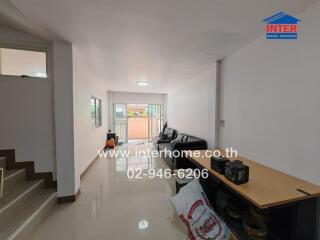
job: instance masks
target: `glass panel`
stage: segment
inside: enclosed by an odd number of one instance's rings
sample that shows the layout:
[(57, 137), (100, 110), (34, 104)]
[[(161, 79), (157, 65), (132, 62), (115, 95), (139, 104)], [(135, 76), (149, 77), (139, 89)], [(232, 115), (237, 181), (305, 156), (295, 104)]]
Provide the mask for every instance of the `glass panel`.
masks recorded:
[(93, 123), (93, 127), (98, 127), (102, 126), (102, 119), (101, 100), (94, 97), (93, 96), (90, 100), (90, 107), (92, 123)]
[(45, 52), (41, 52), (25, 50), (13, 49), (4, 48), (0, 48), (0, 74), (5, 75), (20, 76), (24, 75), (32, 77), (47, 78), (46, 54)]
[(146, 104), (129, 104), (127, 105), (128, 113), (128, 139), (133, 140), (147, 140), (148, 138), (148, 105)]
[(91, 98), (90, 102), (91, 114), (92, 121), (95, 122), (95, 98)]
[(164, 124), (163, 105), (159, 104), (152, 104), (150, 105), (149, 106), (149, 141), (151, 141), (153, 137), (157, 136), (161, 132), (163, 124)]
[(114, 116), (113, 125), (115, 133), (119, 136), (119, 140), (127, 142), (128, 139), (133, 140), (143, 139), (147, 139), (151, 141), (153, 137), (158, 135), (162, 129), (164, 122), (163, 105), (159, 104), (113, 104), (114, 112)]
[(119, 136), (119, 140), (122, 141), (127, 142), (127, 112), (126, 105), (124, 104), (114, 104), (114, 122), (113, 127), (114, 125), (114, 130), (117, 136)]
[(96, 113), (95, 122), (95, 126), (98, 127), (102, 125), (101, 107), (101, 101), (100, 99), (96, 99), (96, 110), (95, 108)]

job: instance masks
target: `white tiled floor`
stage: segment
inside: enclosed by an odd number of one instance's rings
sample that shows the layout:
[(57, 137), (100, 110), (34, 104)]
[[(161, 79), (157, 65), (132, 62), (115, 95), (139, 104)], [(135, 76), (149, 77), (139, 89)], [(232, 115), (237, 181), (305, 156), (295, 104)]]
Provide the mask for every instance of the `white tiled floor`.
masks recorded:
[[(130, 180), (127, 178), (126, 171), (128, 167), (150, 168), (154, 166), (156, 169), (168, 167), (162, 159), (154, 159), (143, 157), (139, 159), (134, 157), (128, 158), (98, 159), (84, 177), (81, 182), (81, 194), (77, 202), (70, 204), (57, 205), (38, 229), (30, 238), (30, 240), (101, 240), (142, 240), (147, 239), (158, 240), (177, 240), (186, 238), (183, 228), (174, 214), (174, 210), (170, 202), (169, 198), (174, 192), (174, 184), (173, 180), (160, 179), (150, 179), (146, 177), (139, 180)], [(130, 144), (121, 146), (121, 148), (139, 149), (152, 148), (149, 144), (139, 145)], [(148, 222), (148, 227), (144, 229), (139, 229), (139, 222), (144, 220)]]

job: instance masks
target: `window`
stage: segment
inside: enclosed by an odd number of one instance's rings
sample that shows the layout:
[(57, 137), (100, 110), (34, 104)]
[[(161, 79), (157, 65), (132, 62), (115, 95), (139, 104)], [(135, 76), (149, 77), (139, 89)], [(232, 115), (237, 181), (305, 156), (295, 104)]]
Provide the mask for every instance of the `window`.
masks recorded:
[(102, 122), (101, 107), (101, 100), (97, 98), (93, 97), (91, 97), (91, 117), (93, 124), (94, 127), (96, 128), (102, 126)]
[(21, 76), (43, 78), (47, 78), (47, 61), (46, 52), (35, 51), (15, 49), (5, 48), (0, 48), (0, 74), (2, 75)]

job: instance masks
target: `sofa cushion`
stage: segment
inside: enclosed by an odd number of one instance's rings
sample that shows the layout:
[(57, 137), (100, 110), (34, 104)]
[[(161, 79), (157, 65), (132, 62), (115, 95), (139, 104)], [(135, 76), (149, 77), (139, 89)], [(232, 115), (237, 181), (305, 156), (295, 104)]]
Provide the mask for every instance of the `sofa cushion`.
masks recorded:
[(171, 144), (174, 144), (176, 142), (180, 142), (180, 141), (177, 137), (175, 140), (174, 138), (171, 142)]
[(167, 138), (172, 140), (173, 139), (175, 138), (176, 132), (175, 130), (167, 127), (164, 132), (167, 136)]
[(176, 140), (180, 142), (183, 142), (185, 135), (184, 135), (180, 133), (178, 133)]
[[(196, 150), (207, 149), (207, 144), (205, 140), (192, 136), (182, 133), (177, 134), (177, 131), (171, 128), (166, 127), (166, 128), (163, 133), (166, 134), (167, 138), (163, 140), (160, 140), (160, 136), (153, 139), (154, 144), (156, 145), (158, 150), (163, 151), (170, 151), (172, 152), (178, 150), (178, 151), (185, 150)], [(182, 167), (181, 162), (184, 158), (175, 157), (169, 154), (162, 154), (161, 156), (173, 170), (173, 168), (179, 168), (181, 165)]]
[(187, 142), (188, 140), (188, 135), (184, 135), (183, 141), (181, 142)]
[(175, 142), (172, 146), (172, 150), (196, 150), (205, 149), (207, 148), (207, 144), (205, 140), (192, 136), (184, 134), (185, 136), (184, 141), (182, 142)]

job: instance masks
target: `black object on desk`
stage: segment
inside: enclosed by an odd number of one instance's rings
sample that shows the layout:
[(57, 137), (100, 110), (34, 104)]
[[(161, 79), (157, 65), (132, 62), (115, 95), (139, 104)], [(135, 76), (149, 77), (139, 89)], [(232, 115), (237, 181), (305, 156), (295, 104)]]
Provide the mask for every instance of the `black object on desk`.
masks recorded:
[(212, 156), (211, 159), (211, 168), (219, 173), (223, 175), (225, 172), (225, 167), (227, 162), (230, 162), (230, 160), (226, 158), (221, 156), (217, 157)]
[(243, 164), (243, 162), (239, 160), (235, 160), (226, 163), (225, 172), (225, 177), (230, 181), (238, 185), (243, 184), (249, 181), (249, 167)]

